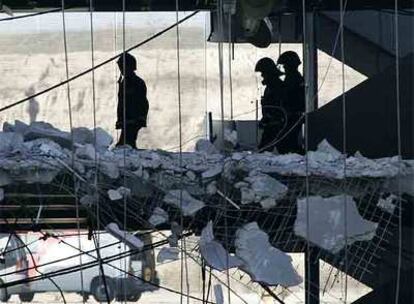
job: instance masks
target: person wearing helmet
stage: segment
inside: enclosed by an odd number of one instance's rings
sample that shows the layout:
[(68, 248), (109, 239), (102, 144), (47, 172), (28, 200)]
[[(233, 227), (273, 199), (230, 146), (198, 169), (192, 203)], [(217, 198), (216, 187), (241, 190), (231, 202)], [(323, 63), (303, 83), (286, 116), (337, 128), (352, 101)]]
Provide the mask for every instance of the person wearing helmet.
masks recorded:
[(301, 128), (302, 124), (300, 121), (302, 118), (305, 111), (305, 94), (304, 79), (298, 69), (301, 64), (301, 61), (297, 53), (292, 51), (286, 51), (280, 55), (276, 63), (283, 66), (285, 75), (284, 84), (284, 96), (282, 104), (287, 113), (287, 119), (286, 136), (279, 142), (278, 149), (280, 153), (303, 153), (301, 141)]
[(128, 145), (135, 149), (139, 130), (142, 128), (147, 126), (147, 117), (149, 106), (146, 94), (147, 94), (147, 88), (144, 80), (137, 76), (135, 72), (137, 67), (137, 63), (135, 57), (128, 53), (124, 53), (120, 57), (117, 62), (121, 75), (118, 81), (118, 97), (117, 116), (116, 129), (121, 129), (121, 132), (119, 140), (115, 146)]
[(273, 60), (265, 56), (258, 61), (255, 68), (255, 72), (260, 72), (262, 77), (262, 84), (266, 87), (263, 95), (261, 99), (262, 114), (262, 118), (258, 125), (263, 131), (261, 139), (258, 147), (259, 151), (273, 151), (276, 145), (275, 144), (278, 135), (283, 127), (285, 119), (280, 107), (281, 106), (283, 90), (283, 83), (280, 77), (282, 74)]

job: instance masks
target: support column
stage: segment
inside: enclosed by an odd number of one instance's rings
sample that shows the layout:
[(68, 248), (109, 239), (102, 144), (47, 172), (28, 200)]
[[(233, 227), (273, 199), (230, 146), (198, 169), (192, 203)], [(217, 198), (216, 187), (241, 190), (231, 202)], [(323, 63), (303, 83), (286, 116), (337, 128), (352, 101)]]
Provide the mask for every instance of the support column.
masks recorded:
[(302, 21), (305, 23), (304, 30), (305, 33), (303, 45), (303, 60), (304, 74), (306, 89), (306, 96), (307, 108), (309, 112), (316, 110), (318, 107), (318, 58), (316, 38), (317, 38), (317, 15), (316, 11), (311, 12), (306, 12), (306, 20)]
[[(303, 21), (303, 28), (304, 32), (303, 43), (303, 61), (305, 84), (305, 91), (306, 109), (308, 113), (318, 109), (318, 59), (316, 37), (317, 39), (317, 14), (315, 10), (307, 12)], [(320, 267), (317, 250), (316, 248), (308, 247), (305, 253), (305, 304), (320, 304), (320, 299), (319, 293), (320, 291)], [(308, 136), (310, 130), (306, 130), (306, 136)]]
[(319, 295), (320, 291), (320, 265), (317, 250), (313, 250), (312, 247), (308, 250), (310, 251), (305, 252), (305, 304), (320, 304), (320, 299)]

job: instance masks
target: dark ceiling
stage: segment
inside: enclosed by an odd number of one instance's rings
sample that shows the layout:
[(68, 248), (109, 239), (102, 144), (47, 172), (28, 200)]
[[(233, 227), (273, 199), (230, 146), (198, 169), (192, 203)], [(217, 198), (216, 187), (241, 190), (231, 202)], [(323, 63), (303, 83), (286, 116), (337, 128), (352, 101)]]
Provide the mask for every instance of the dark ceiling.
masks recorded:
[[(125, 0), (125, 9), (128, 11), (174, 11), (176, 8), (176, 1), (172, 0)], [(13, 10), (21, 10), (23, 11), (35, 9), (47, 9), (61, 7), (62, 0), (0, 0), (0, 6), (2, 2)], [(343, 0), (348, 10), (383, 9), (390, 9), (395, 7), (395, 0)], [(179, 0), (179, 9), (187, 11), (199, 9), (206, 10), (213, 10), (216, 6), (217, 0)], [(95, 11), (119, 11), (123, 10), (123, 0), (91, 0)], [(316, 8), (322, 10), (339, 10), (340, 0), (305, 0), (308, 10)], [(78, 8), (82, 10), (89, 10), (89, 0), (64, 0), (65, 6), (69, 8)], [(301, 10), (302, 0), (280, 0), (280, 3), (283, 3), (287, 10)], [(400, 9), (410, 9), (414, 7), (414, 0), (398, 0), (398, 5)]]

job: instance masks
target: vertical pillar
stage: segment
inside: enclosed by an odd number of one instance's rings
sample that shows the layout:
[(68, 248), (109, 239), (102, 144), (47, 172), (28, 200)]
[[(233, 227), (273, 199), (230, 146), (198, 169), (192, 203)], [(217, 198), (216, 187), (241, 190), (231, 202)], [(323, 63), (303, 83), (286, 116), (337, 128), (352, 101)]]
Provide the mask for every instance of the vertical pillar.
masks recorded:
[(312, 246), (310, 249), (305, 252), (305, 304), (320, 304), (320, 299), (319, 295), (320, 291), (320, 267), (317, 250), (312, 250)]
[[(318, 105), (318, 62), (316, 41), (317, 33), (317, 14), (315, 10), (305, 13), (305, 20), (303, 20), (303, 61), (305, 84), (305, 92), (306, 108), (308, 113), (317, 109)], [(305, 253), (305, 304), (320, 304), (320, 298), (319, 293), (320, 291), (320, 268), (317, 250), (315, 250), (311, 247), (308, 247)], [(306, 131), (306, 137), (309, 134), (309, 130)]]
[(306, 85), (306, 96), (307, 108), (309, 112), (316, 110), (318, 106), (318, 58), (316, 38), (317, 38), (317, 13), (314, 11), (306, 13), (306, 20), (303, 20), (304, 24), (303, 61), (305, 83)]

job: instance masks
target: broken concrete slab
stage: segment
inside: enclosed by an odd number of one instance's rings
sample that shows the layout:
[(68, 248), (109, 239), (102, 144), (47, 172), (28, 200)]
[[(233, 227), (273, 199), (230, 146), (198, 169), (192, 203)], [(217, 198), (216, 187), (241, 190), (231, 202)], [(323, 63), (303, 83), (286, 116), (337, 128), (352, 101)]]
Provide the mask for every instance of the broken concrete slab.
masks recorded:
[(159, 207), (156, 207), (153, 212), (151, 216), (148, 221), (151, 225), (156, 226), (166, 223), (169, 219), (168, 213), (166, 211)]
[(172, 190), (168, 191), (164, 197), (163, 201), (180, 209), (184, 216), (193, 216), (194, 214), (205, 206), (204, 202), (198, 200), (191, 196), (188, 192), (184, 190), (180, 190), (176, 189), (177, 190)]
[(297, 199), (297, 217), (295, 221), (294, 230), (295, 234), (308, 240), (318, 246), (335, 254), (342, 250), (347, 245), (351, 245), (357, 241), (367, 241), (372, 239), (375, 235), (378, 224), (363, 219), (359, 213), (357, 208), (356, 203), (352, 197), (347, 195), (339, 195), (325, 198), (318, 196), (311, 196), (307, 198)]
[(287, 287), (299, 285), (302, 281), (302, 279), (295, 270), (292, 264), (292, 258), (269, 243), (268, 235), (260, 229), (256, 222), (252, 222), (245, 225), (237, 230), (235, 243), (236, 249), (236, 256), (240, 258), (244, 263), (241, 269), (249, 274), (253, 281), (265, 284), (271, 286), (281, 285)]
[(199, 242), (200, 251), (201, 255), (206, 262), (206, 264), (215, 269), (219, 271), (227, 270), (228, 269), (242, 266), (243, 262), (237, 257), (229, 254), (222, 245), (214, 239), (212, 221), (209, 221), (207, 225), (203, 228)]
[(143, 248), (144, 244), (138, 237), (126, 231), (121, 230), (118, 225), (119, 224), (113, 223), (109, 223), (105, 228), (106, 231), (120, 241), (124, 243), (133, 249), (140, 250)]
[(0, 132), (0, 153), (10, 153), (17, 149), (21, 148), (23, 144), (23, 137), (21, 134), (9, 132)]

